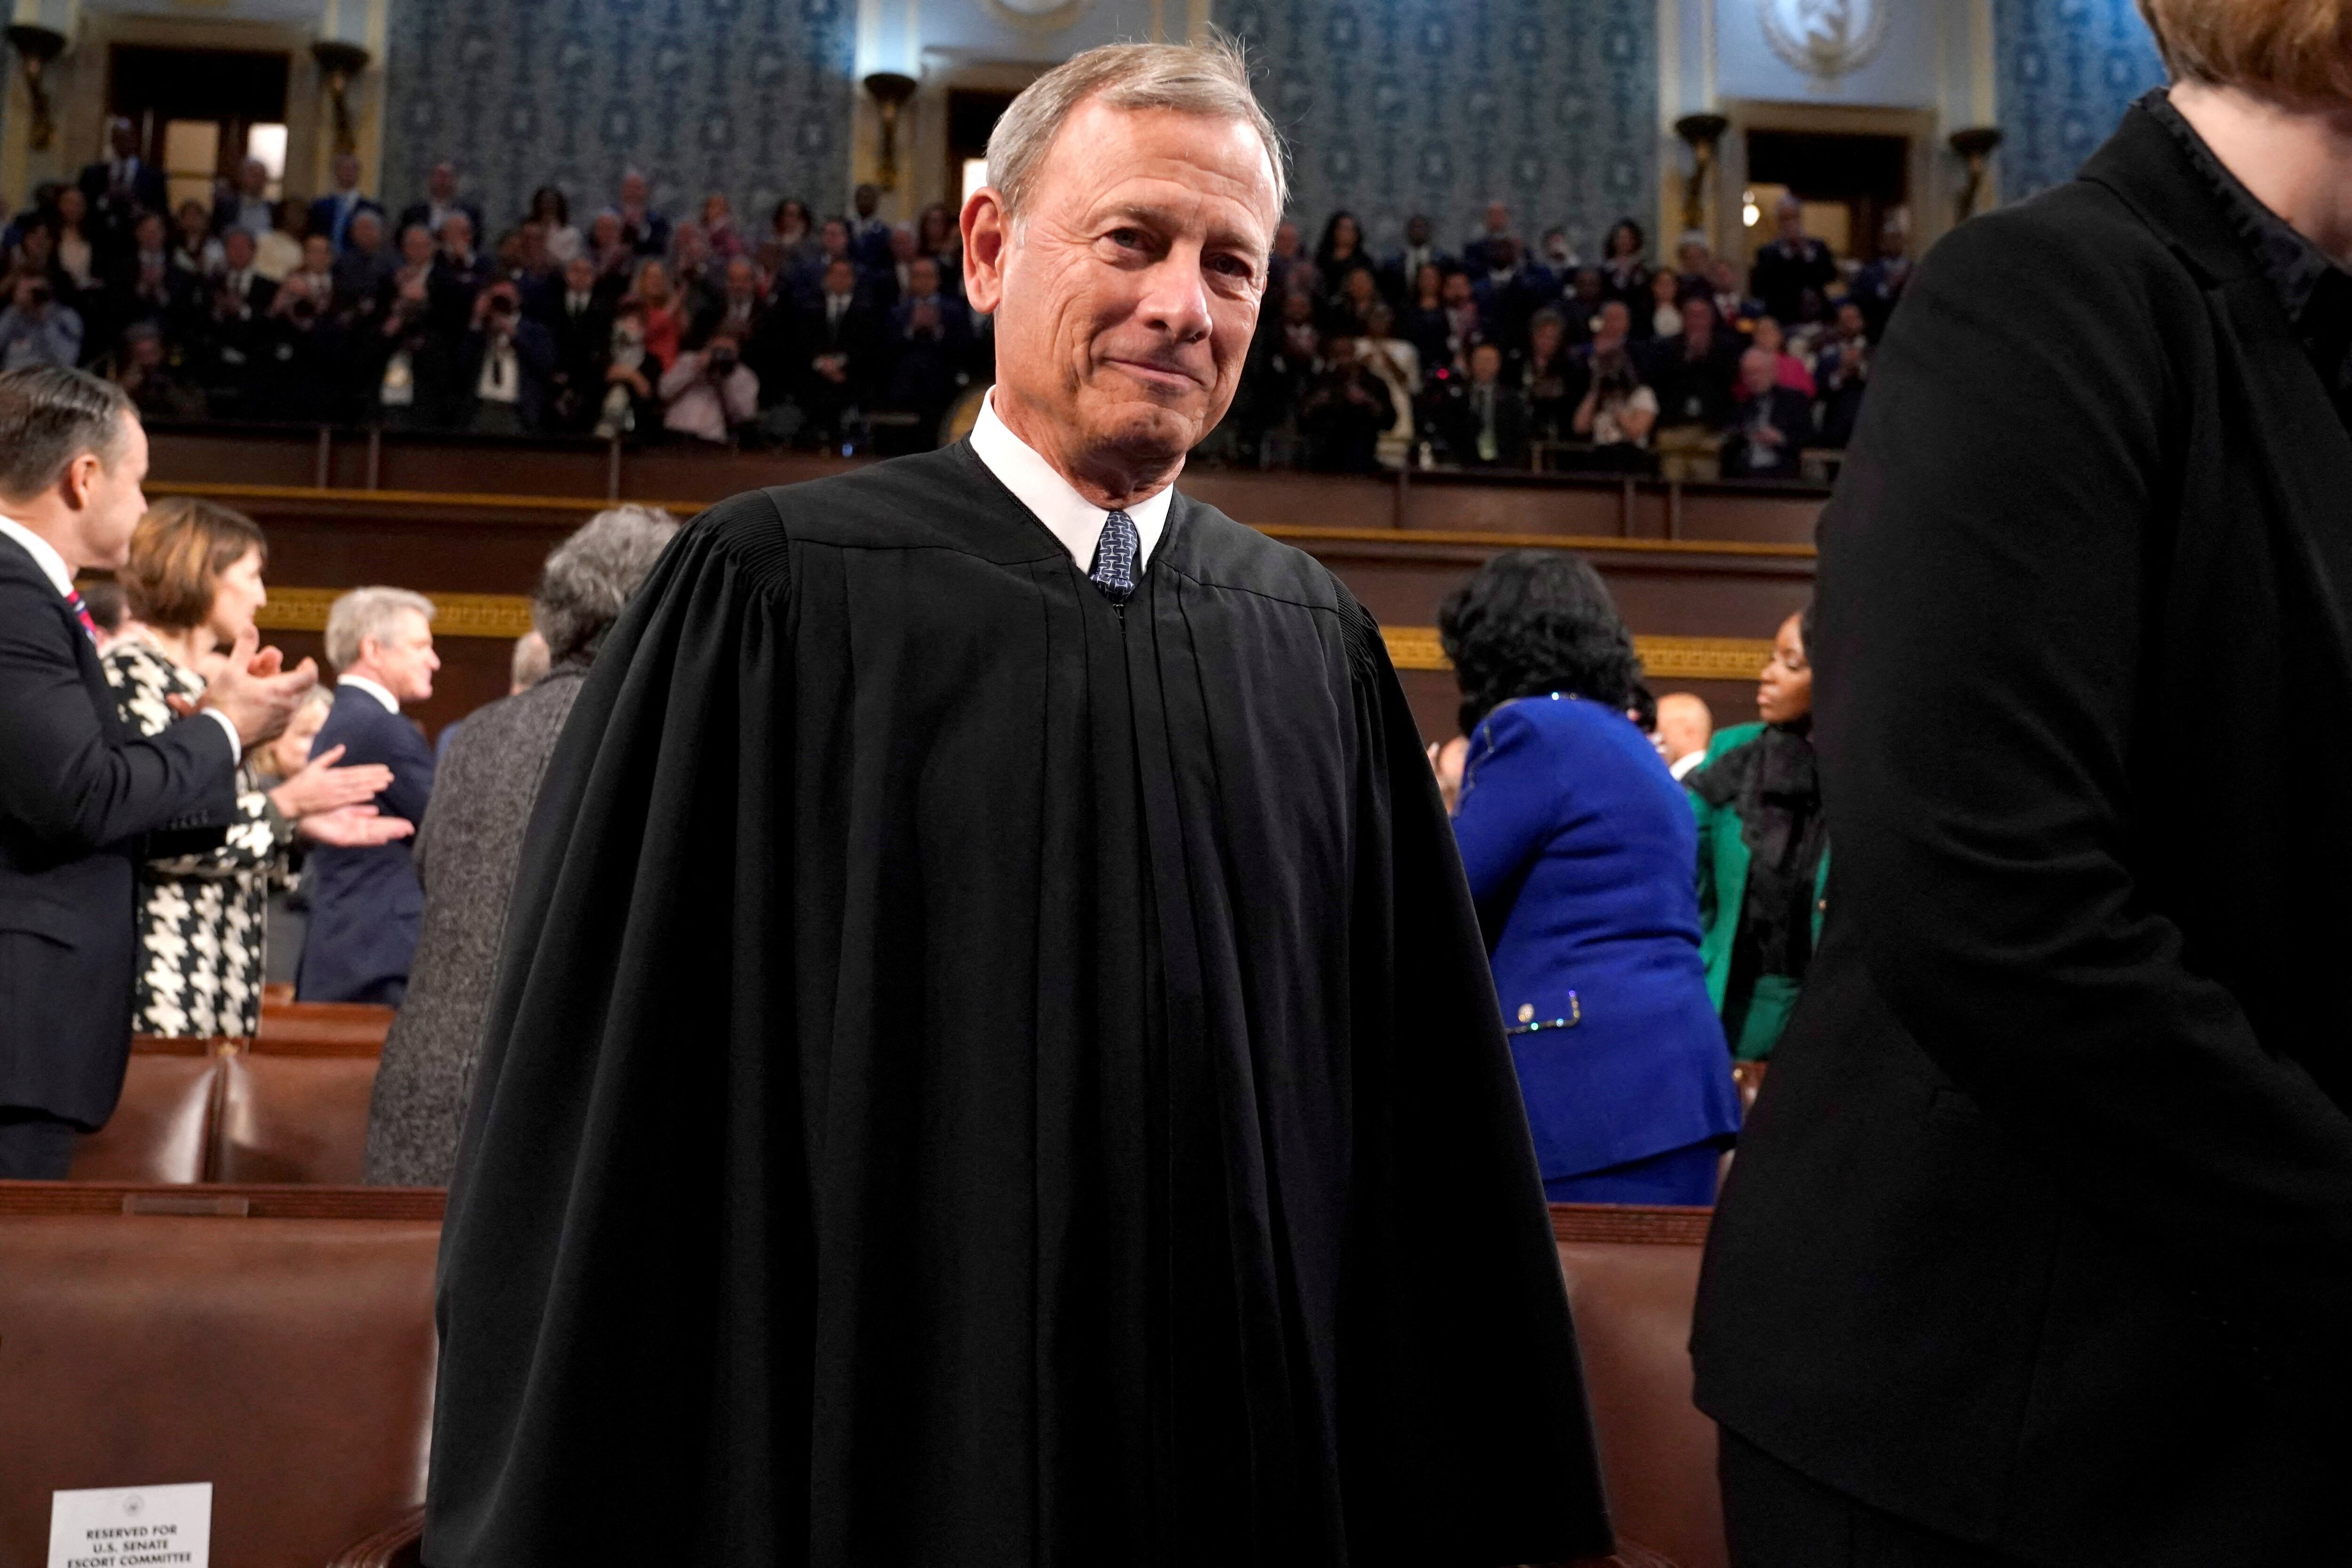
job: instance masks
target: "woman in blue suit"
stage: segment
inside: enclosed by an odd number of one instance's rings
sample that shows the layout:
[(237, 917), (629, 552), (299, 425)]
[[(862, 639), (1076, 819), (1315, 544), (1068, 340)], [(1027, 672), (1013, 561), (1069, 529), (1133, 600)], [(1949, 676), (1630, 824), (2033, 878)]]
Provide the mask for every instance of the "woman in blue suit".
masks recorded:
[(1469, 742), (1454, 825), (1486, 936), (1548, 1196), (1556, 1202), (1709, 1205), (1720, 1152), (1737, 1134), (1739, 1110), (1724, 1035), (1708, 994), (1694, 879), (1697, 835), (1688, 803), (1653, 745), (1626, 716), (1640, 670), (1631, 641), (1599, 576), (1585, 563), (1558, 552), (1519, 551), (1495, 557), (1440, 610), (1440, 630), (1464, 694), (1463, 722)]

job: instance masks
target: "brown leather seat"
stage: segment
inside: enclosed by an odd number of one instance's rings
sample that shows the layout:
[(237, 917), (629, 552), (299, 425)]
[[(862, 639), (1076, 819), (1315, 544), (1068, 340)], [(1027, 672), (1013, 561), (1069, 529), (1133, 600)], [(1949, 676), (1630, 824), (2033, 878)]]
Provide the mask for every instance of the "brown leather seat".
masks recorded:
[(75, 1181), (191, 1183), (205, 1180), (214, 1139), (221, 1074), (221, 1058), (178, 1050), (135, 1049), (130, 1059), (121, 1099), (105, 1128), (81, 1141), (70, 1169)]
[(1612, 1514), (1625, 1561), (1641, 1561), (1642, 1548), (1678, 1568), (1728, 1568), (1716, 1458), (1716, 1426), (1692, 1404), (1693, 1374), (1687, 1348), (1708, 1210), (1562, 1205), (1551, 1208), (1555, 1236), (1571, 1301)]
[[(90, 1184), (0, 1184), (0, 1564), (44, 1563), (53, 1490), (209, 1480), (215, 1486), (211, 1561), (233, 1568), (312, 1568), (406, 1520), (423, 1499), (435, 1360), (432, 1300), (439, 1194), (397, 1191), (126, 1190)], [(122, 1212), (124, 1205), (221, 1211), (208, 1215)]]
[(370, 1100), (377, 1062), (373, 1056), (278, 1056), (249, 1052), (223, 1058), (223, 1085), (211, 1180), (232, 1183), (291, 1183), (356, 1185), (362, 1184)]
[(250, 1049), (271, 1054), (379, 1054), (394, 1016), (394, 1008), (365, 1004), (275, 1002), (265, 1000)]

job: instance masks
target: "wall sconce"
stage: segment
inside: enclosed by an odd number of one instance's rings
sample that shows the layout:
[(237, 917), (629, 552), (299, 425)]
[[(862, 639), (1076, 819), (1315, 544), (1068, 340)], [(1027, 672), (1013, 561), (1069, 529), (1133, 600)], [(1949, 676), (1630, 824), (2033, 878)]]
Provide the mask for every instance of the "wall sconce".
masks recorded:
[(17, 53), (30, 104), (27, 143), (31, 150), (47, 150), (51, 144), (55, 130), (49, 100), (43, 79), (45, 69), (62, 52), (68, 40), (63, 33), (37, 25), (19, 24), (7, 26), (5, 39)]
[(2002, 141), (2002, 132), (1998, 127), (1972, 127), (1953, 132), (1948, 140), (1951, 150), (1964, 161), (1967, 170), (1966, 182), (1956, 201), (1955, 224), (1964, 222), (1973, 215), (1981, 193), (1990, 156)]
[(358, 144), (347, 98), (349, 87), (371, 64), (371, 53), (363, 47), (338, 40), (318, 39), (311, 43), (311, 51), (332, 104), (335, 152), (338, 155), (354, 153)]
[(899, 111), (917, 91), (918, 82), (912, 78), (897, 72), (875, 72), (863, 78), (863, 86), (877, 102), (880, 116), (880, 149), (877, 187), (884, 192), (896, 190), (898, 171), (896, 138)]
[(1691, 148), (1694, 167), (1685, 182), (1683, 210), (1684, 230), (1712, 231), (1706, 218), (1705, 195), (1708, 177), (1715, 165), (1717, 142), (1730, 124), (1727, 117), (1717, 113), (1695, 113), (1679, 118), (1673, 126), (1677, 135)]

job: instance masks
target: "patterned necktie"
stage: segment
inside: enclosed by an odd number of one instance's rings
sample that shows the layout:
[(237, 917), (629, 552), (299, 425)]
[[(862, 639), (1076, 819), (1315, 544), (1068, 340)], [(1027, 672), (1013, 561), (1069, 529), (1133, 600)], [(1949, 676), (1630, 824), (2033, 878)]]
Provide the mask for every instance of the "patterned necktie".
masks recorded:
[(1135, 567), (1140, 539), (1133, 520), (1124, 510), (1108, 512), (1098, 542), (1089, 578), (1114, 605), (1124, 606), (1131, 598), (1135, 585)]
[(69, 587), (67, 594), (68, 602), (94, 647), (100, 642), (99, 629), (84, 601), (77, 590)]

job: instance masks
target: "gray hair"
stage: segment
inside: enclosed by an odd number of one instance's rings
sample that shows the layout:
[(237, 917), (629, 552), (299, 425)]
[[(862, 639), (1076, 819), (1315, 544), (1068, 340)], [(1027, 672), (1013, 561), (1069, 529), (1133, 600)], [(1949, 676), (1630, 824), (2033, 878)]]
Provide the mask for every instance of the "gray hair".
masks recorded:
[(625, 504), (598, 513), (555, 549), (548, 558), (533, 596), (533, 621), (544, 638), (552, 664), (592, 655), (681, 525), (665, 510)]
[(331, 605), (323, 637), (325, 656), (339, 673), (359, 660), (362, 640), (373, 637), (382, 640), (391, 636), (402, 616), (414, 611), (430, 623), (437, 613), (431, 600), (413, 591), (387, 586), (363, 586), (341, 595)]
[(0, 374), (0, 498), (21, 500), (38, 496), (59, 483), (70, 463), (85, 453), (94, 454), (110, 470), (124, 442), (123, 416), (137, 417), (131, 398), (115, 384), (69, 368), (39, 364)]
[(986, 147), (989, 181), (1001, 194), (1008, 217), (1018, 217), (1033, 196), (1037, 175), (1064, 122), (1079, 106), (1096, 100), (1121, 110), (1163, 110), (1247, 122), (1262, 140), (1271, 165), (1277, 215), (1288, 205), (1287, 168), (1282, 139), (1252, 90), (1246, 58), (1237, 42), (1213, 32), (1199, 44), (1119, 43), (1087, 49), (1044, 75), (1021, 92), (998, 121)]

